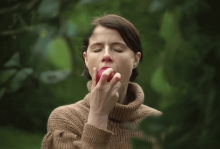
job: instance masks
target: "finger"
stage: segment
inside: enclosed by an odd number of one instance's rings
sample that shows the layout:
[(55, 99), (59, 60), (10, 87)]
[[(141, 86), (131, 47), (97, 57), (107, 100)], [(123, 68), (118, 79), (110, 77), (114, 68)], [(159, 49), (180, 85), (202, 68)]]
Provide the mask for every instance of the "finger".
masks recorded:
[(114, 87), (115, 86), (117, 82), (119, 82), (121, 78), (121, 74), (120, 73), (116, 73), (110, 82), (111, 86)]
[(92, 89), (96, 86), (96, 82), (97, 70), (95, 66), (93, 69), (92, 82)]
[(113, 72), (115, 71), (111, 68), (106, 69), (104, 72), (103, 72), (99, 82), (100, 82), (100, 85), (102, 85), (107, 82), (107, 80), (112, 72)]
[(115, 94), (118, 92), (121, 86), (121, 84), (122, 83), (118, 82), (116, 84), (112, 89), (112, 93)]

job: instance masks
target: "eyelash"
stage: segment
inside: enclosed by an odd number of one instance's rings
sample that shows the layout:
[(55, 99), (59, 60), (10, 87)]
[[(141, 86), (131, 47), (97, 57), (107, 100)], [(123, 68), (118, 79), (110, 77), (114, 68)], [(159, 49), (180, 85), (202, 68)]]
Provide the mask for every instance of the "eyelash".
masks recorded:
[(98, 49), (94, 51), (96, 53), (101, 51), (103, 49)]
[(120, 53), (122, 53), (123, 51), (113, 49), (117, 52)]
[[(112, 49), (119, 53), (120, 53), (124, 52), (119, 50), (114, 49)], [(103, 49), (98, 49), (94, 51), (96, 53), (101, 51)]]

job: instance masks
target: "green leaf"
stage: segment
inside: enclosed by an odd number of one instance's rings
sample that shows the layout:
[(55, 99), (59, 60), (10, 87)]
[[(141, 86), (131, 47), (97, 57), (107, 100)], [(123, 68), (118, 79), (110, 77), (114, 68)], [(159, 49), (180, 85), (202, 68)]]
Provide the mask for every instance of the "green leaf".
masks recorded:
[(11, 40), (6, 40), (8, 39), (4, 40), (3, 41), (3, 45), (1, 46), (0, 55), (0, 67), (1, 67), (8, 61), (9, 61), (16, 51), (14, 47), (13, 47), (14, 45), (9, 41)]
[(25, 68), (23, 69), (22, 69), (15, 75), (11, 81), (11, 90), (12, 92), (16, 92), (23, 84), (23, 83), (29, 75), (33, 73), (33, 69), (31, 68)]
[(16, 69), (6, 69), (8, 70), (4, 70), (0, 71), (0, 84), (3, 84), (7, 82), (7, 80), (8, 82), (10, 78), (16, 73)]
[(19, 53), (15, 53), (11, 58), (9, 61), (4, 64), (4, 67), (11, 67), (16, 66), (20, 66), (20, 57)]
[(161, 25), (160, 36), (166, 40), (168, 42), (169, 42), (176, 38), (177, 30), (174, 18), (174, 15), (170, 12), (166, 11), (163, 16), (163, 19)]
[(51, 19), (57, 17), (59, 13), (60, 5), (60, 0), (43, 0), (40, 5), (38, 9), (38, 11), (40, 18), (45, 19)]
[(170, 93), (171, 89), (170, 85), (168, 83), (165, 79), (163, 73), (163, 67), (159, 67), (153, 72), (152, 76), (151, 83), (152, 88), (157, 92), (163, 95), (168, 95)]
[(0, 101), (4, 95), (5, 91), (6, 93), (6, 88), (1, 88), (0, 91)]
[(47, 25), (38, 25), (35, 29), (35, 30), (38, 34), (38, 38), (35, 43), (32, 50), (31, 59), (34, 64), (37, 60), (39, 62), (43, 60), (46, 60), (47, 56), (46, 46), (47, 48), (47, 46), (52, 40), (55, 36), (56, 35), (56, 31), (57, 31), (55, 27)]
[(86, 4), (88, 4), (100, 2), (105, 2), (105, 0), (81, 0), (80, 3), (81, 5)]
[(66, 33), (68, 37), (73, 37), (71, 36), (77, 35), (75, 34), (77, 33), (76, 26), (73, 21), (68, 21), (67, 26), (67, 33)]
[(159, 11), (164, 10), (167, 5), (167, 1), (165, 0), (153, 0), (153, 1), (150, 6), (150, 10), (153, 12), (155, 12)]
[(62, 22), (59, 29), (59, 35), (64, 35), (66, 37), (70, 37), (68, 38), (75, 36), (77, 34), (77, 30), (76, 25), (73, 21), (74, 20), (68, 19), (70, 20), (64, 21)]
[(19, 44), (17, 48), (17, 49), (19, 53), (20, 60), (21, 66), (26, 68), (27, 67), (33, 67), (30, 65), (32, 50), (33, 46), (38, 38), (38, 35), (37, 35), (32, 31), (27, 33), (25, 32), (21, 34), (20, 33), (20, 37), (21, 37), (23, 38), (19, 38), (18, 37), (17, 42), (19, 42)]
[(68, 78), (67, 77), (72, 73), (70, 71), (66, 70), (61, 70), (59, 71), (46, 71), (41, 73), (39, 77), (42, 82), (49, 84), (55, 84), (64, 80)]
[(47, 50), (48, 54), (48, 62), (55, 66), (56, 68), (61, 69), (69, 69), (70, 71), (71, 67), (71, 58), (70, 54), (71, 56), (70, 50), (65, 41), (62, 37), (57, 37), (59, 38), (56, 38), (48, 44)]
[(165, 130), (167, 128), (165, 124), (164, 125), (164, 121), (162, 124), (162, 118), (160, 117), (156, 117), (150, 116), (152, 117), (148, 117), (143, 120), (140, 125), (140, 129), (144, 131), (146, 135), (152, 135), (157, 136), (162, 134)]
[(132, 147), (132, 149), (151, 149), (152, 148), (152, 144), (149, 143), (149, 142), (136, 138), (131, 138), (130, 140)]

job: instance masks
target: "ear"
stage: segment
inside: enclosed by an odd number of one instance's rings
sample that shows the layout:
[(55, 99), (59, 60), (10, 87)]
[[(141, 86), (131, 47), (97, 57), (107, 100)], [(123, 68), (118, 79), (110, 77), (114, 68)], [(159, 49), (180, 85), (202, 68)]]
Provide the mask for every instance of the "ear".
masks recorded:
[(133, 69), (135, 69), (138, 65), (140, 61), (141, 55), (141, 53), (139, 52), (137, 52), (134, 57), (134, 62)]
[(83, 52), (83, 57), (86, 65), (87, 67), (87, 53), (85, 52)]

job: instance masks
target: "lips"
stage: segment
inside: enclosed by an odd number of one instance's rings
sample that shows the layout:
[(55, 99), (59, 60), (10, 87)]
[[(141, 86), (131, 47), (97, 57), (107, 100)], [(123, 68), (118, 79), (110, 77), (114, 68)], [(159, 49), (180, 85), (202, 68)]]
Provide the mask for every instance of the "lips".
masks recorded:
[(99, 71), (103, 69), (106, 69), (111, 67), (105, 66), (103, 67), (99, 70)]
[[(97, 74), (96, 79), (96, 83), (98, 83), (101, 77), (103, 72), (108, 68), (111, 68), (109, 67), (104, 67), (100, 69)], [(110, 82), (113, 77), (115, 73), (111, 73), (108, 79), (107, 78), (107, 82)]]

